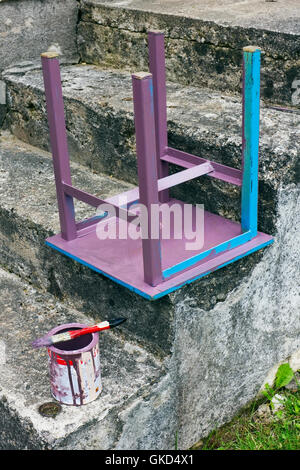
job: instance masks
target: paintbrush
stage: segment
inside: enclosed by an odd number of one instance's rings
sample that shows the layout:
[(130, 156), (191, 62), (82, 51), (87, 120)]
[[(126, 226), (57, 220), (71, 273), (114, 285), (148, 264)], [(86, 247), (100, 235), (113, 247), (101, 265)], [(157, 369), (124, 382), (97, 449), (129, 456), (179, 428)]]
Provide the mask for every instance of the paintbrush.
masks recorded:
[(122, 318), (113, 319), (108, 321), (104, 321), (95, 325), (76, 330), (71, 330), (66, 332), (60, 333), (50, 336), (46, 335), (42, 337), (35, 340), (32, 344), (33, 348), (47, 347), (55, 344), (61, 342), (65, 342), (86, 334), (97, 332), (113, 328), (123, 323), (127, 318)]

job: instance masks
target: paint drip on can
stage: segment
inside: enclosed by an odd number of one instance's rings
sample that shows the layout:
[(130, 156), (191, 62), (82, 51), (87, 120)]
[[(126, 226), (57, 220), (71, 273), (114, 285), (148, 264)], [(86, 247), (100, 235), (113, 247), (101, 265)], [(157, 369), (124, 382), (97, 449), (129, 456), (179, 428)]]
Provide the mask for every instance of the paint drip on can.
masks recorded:
[[(53, 345), (48, 348), (49, 369), (50, 373), (51, 393), (56, 400), (63, 404), (79, 406), (90, 402), (96, 399), (100, 394), (102, 390), (102, 385), (100, 369), (99, 340), (99, 333), (93, 333), (80, 336), (72, 340)], [(54, 328), (49, 332), (49, 336), (67, 331), (79, 329), (88, 326), (78, 323), (69, 323)]]

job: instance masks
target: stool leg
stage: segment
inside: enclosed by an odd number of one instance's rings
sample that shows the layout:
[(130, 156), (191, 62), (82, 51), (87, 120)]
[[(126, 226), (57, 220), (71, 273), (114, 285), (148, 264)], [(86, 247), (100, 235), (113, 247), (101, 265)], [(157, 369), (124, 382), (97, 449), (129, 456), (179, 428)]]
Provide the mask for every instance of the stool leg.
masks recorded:
[(54, 53), (44, 53), (42, 56), (42, 64), (45, 90), (48, 120), (50, 139), (53, 161), (56, 189), (62, 238), (66, 240), (72, 240), (76, 238), (76, 228), (73, 198), (65, 193), (63, 189), (62, 183), (66, 183), (71, 185), (71, 178), (65, 121), (64, 114), (64, 108), (60, 75), (59, 62)]
[(243, 129), (242, 146), (243, 168), (242, 198), (241, 203), (241, 223), (243, 231), (251, 231), (253, 238), (257, 235), (258, 192), (258, 164), (259, 142), (259, 123), (260, 101), (260, 60), (261, 52), (259, 48), (254, 46), (248, 46), (243, 49), (243, 120), (242, 125)]
[(160, 239), (151, 238), (151, 217), (152, 205), (159, 205), (158, 188), (158, 184), (155, 136), (152, 75), (148, 73), (138, 73), (132, 75), (136, 139), (137, 162), (138, 166), (139, 192), (139, 202), (147, 207), (147, 215), (148, 229), (147, 233), (142, 233), (143, 260), (144, 268), (144, 278), (145, 282), (153, 286), (159, 284), (162, 280), (161, 258), (160, 247)]
[[(156, 144), (157, 158), (157, 164), (158, 178), (162, 178), (169, 175), (168, 163), (161, 160), (161, 158), (165, 153), (168, 145), (167, 128), (166, 86), (165, 58), (164, 45), (164, 33), (157, 31), (150, 31), (148, 35), (149, 65), (150, 73), (152, 74), (155, 123)], [(164, 190), (159, 193), (159, 198), (160, 202), (169, 202), (169, 190)]]

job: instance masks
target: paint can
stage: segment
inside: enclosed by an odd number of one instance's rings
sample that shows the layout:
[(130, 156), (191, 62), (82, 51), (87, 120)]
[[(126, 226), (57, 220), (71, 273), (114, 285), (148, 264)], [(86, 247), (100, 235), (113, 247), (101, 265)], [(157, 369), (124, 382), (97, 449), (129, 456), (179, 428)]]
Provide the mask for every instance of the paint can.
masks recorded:
[[(48, 348), (49, 371), (50, 373), (51, 393), (56, 400), (63, 404), (79, 406), (90, 402), (96, 399), (100, 394), (102, 390), (101, 373), (100, 374), (99, 336), (98, 332), (84, 335), (83, 335), (66, 342), (57, 343)], [(79, 329), (88, 326), (78, 323), (70, 323), (55, 327), (49, 332), (49, 336), (67, 331)]]

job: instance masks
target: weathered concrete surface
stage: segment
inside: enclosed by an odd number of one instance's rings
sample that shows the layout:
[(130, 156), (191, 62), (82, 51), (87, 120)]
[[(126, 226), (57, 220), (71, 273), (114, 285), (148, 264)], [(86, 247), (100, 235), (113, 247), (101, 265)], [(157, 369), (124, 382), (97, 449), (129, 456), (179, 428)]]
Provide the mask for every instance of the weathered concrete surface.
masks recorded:
[[(31, 148), (4, 133), (1, 140), (1, 174), (0, 249), (2, 265), (46, 291), (50, 291), (60, 298), (66, 311), (72, 306), (98, 319), (126, 313), (129, 320), (124, 325), (124, 338), (131, 342), (135, 340), (157, 354), (163, 355), (166, 372), (141, 398), (133, 396), (129, 405), (109, 414), (104, 426), (95, 424), (105, 448), (132, 449), (173, 449), (177, 431), (180, 448), (187, 448), (218, 425), (230, 420), (237, 411), (255, 397), (272, 366), (287, 358), (300, 347), (299, 261), (299, 185), (278, 183), (275, 216), (276, 220), (275, 243), (270, 247), (216, 272), (156, 302), (149, 302), (107, 279), (44, 247), (44, 238), (58, 227), (51, 162), (49, 155)], [(72, 163), (75, 184), (85, 183), (86, 190), (99, 188), (98, 196), (108, 195), (108, 179)], [(74, 448), (82, 446), (82, 436), (86, 436), (90, 449), (95, 435), (93, 425), (79, 428), (77, 435), (59, 443), (61, 447)], [(41, 307), (38, 326), (42, 330), (52, 316), (41, 294)], [(108, 427), (114, 437), (116, 422), (118, 429), (117, 439), (101, 433)], [(109, 179), (116, 192), (127, 185)], [(26, 431), (29, 445), (37, 440), (33, 431)], [(6, 406), (5, 416), (12, 414)], [(19, 423), (17, 416), (13, 422)]]
[[(299, 113), (277, 111), (262, 106), (259, 229), (276, 235), (274, 245), (212, 274), (158, 301), (152, 303), (46, 247), (44, 239), (59, 230), (52, 165), (49, 154), (26, 145), (3, 132), (0, 138), (0, 264), (23, 279), (0, 272), (1, 297), (0, 302), (0, 345), (0, 448), (123, 449), (172, 449), (178, 432), (179, 449), (189, 447), (215, 427), (227, 421), (256, 395), (276, 364), (285, 360), (300, 348), (299, 253)], [(238, 25), (233, 17), (242, 2), (212, 2), (205, 14), (196, 1), (189, 4), (192, 18), (186, 18), (185, 12), (166, 10), (177, 2), (165, 1), (154, 14), (142, 11), (146, 2), (123, 3), (124, 8), (111, 9), (105, 2), (82, 2), (83, 14), (80, 26), (79, 46), (85, 60), (100, 61), (106, 66), (142, 69), (146, 67), (146, 29), (165, 29), (169, 79), (236, 92), (240, 90), (240, 49), (246, 43), (258, 41), (265, 51), (264, 66), (270, 82), (263, 79), (263, 95), (270, 101), (291, 104), (291, 86), (299, 70), (298, 12), (285, 23), (263, 14), (263, 9), (282, 6), (281, 2), (271, 3), (260, 2), (260, 23), (252, 29), (253, 15), (248, 0), (243, 3), (244, 12)], [(103, 198), (129, 188), (136, 180), (135, 146), (130, 77), (128, 73), (105, 71), (93, 66), (64, 67), (62, 72), (74, 184)], [(129, 318), (121, 332), (103, 335), (102, 355), (104, 391), (98, 401), (81, 408), (63, 407), (63, 412), (55, 419), (42, 418), (37, 411), (38, 405), (50, 399), (45, 351), (32, 352), (28, 346), (29, 341), (48, 330), (47, 326), (74, 320), (88, 322), (125, 314)], [(172, 146), (240, 168), (241, 138), (241, 100), (218, 92), (168, 83), (169, 137)], [(0, 102), (0, 120), (24, 141), (47, 150), (49, 141), (39, 57), (26, 61), (6, 73), (8, 104)], [(205, 177), (191, 184), (180, 186), (175, 194), (189, 202), (204, 202), (205, 208), (232, 218), (239, 218), (239, 190)], [(82, 204), (76, 204), (78, 219), (94, 213)], [(4, 5), (33, 4), (28, 2), (0, 2), (0, 12)], [(296, 3), (285, 2), (285, 17), (289, 8)], [(63, 8), (68, 2), (54, 2)]]
[(62, 61), (66, 63), (78, 63), (78, 55), (76, 41), (76, 28), (78, 16), (78, 4), (77, 0), (15, 0), (0, 2), (0, 16), (1, 20), (0, 25), (0, 75), (3, 70), (9, 66), (30, 61), (36, 63), (39, 59), (39, 55), (46, 50), (53, 48), (61, 52)]
[(53, 326), (73, 322), (92, 324), (90, 319), (75, 310), (68, 308), (51, 295), (38, 292), (31, 286), (19, 280), (16, 276), (0, 270), (1, 305), (0, 310), (0, 449), (96, 449), (110, 449), (116, 446), (123, 427), (121, 416), (134, 400), (143, 401), (143, 396), (147, 395), (162, 373), (162, 365), (143, 349), (113, 333), (101, 333), (99, 340), (103, 389), (97, 400), (81, 407), (62, 405), (62, 411), (54, 418), (44, 417), (39, 414), (38, 409), (41, 404), (54, 400), (51, 394), (47, 354), (47, 349), (33, 350), (30, 344), (36, 337), (42, 336)]
[[(203, 292), (200, 283), (195, 283), (176, 292), (174, 301), (176, 305), (174, 324), (175, 334), (172, 355), (168, 363), (168, 374), (160, 383), (156, 398), (159, 409), (154, 408), (155, 398), (150, 397), (153, 409), (149, 411), (149, 403), (137, 402), (126, 415), (126, 423), (118, 445), (122, 449), (128, 448), (134, 440), (134, 434), (130, 431), (133, 421), (137, 423), (137, 433), (143, 432), (143, 426), (151, 414), (156, 418), (157, 427), (150, 431), (145, 431), (140, 441), (150, 449), (155, 441), (155, 434), (162, 435), (167, 434), (168, 430), (178, 431), (178, 446), (182, 449), (189, 447), (201, 436), (205, 436), (213, 429), (227, 422), (256, 396), (270, 369), (276, 364), (299, 350), (300, 344), (300, 297), (299, 292), (300, 272), (299, 267), (300, 245), (299, 218), (300, 188), (293, 185), (279, 191), (278, 214), (276, 241), (264, 254), (260, 262), (242, 283), (229, 294), (225, 301), (216, 303), (214, 308), (206, 310), (199, 306), (199, 299)], [(167, 414), (172, 405), (176, 410), (177, 421), (173, 424), (159, 419), (160, 412)]]
[(168, 79), (186, 84), (234, 92), (240, 92), (241, 76), (242, 47), (249, 44), (259, 45), (265, 53), (262, 62), (262, 95), (266, 101), (273, 103), (283, 103), (288, 105), (300, 106), (300, 100), (293, 99), (293, 83), (300, 78), (300, 10), (298, 0), (280, 0), (276, 2), (267, 2), (259, 0), (227, 0), (220, 2), (216, 0), (201, 2), (194, 0), (185, 1), (171, 0), (160, 2), (150, 2), (146, 0), (105, 1), (99, 0), (81, 0), (81, 16), (78, 28), (78, 47), (83, 61), (113, 68), (144, 69), (148, 67), (146, 32), (152, 29), (164, 31), (166, 39), (166, 60)]
[[(70, 153), (72, 159), (93, 169), (136, 184), (137, 178), (131, 80), (130, 75), (126, 73), (106, 71), (94, 66), (81, 66), (62, 66), (62, 75), (68, 137)], [(217, 92), (193, 87), (185, 87), (169, 82), (168, 87), (168, 125), (170, 146), (237, 168), (241, 168), (241, 97), (234, 98)], [(299, 143), (300, 115), (297, 111), (291, 112), (282, 112), (262, 105), (261, 114), (260, 157), (259, 176), (260, 180), (259, 217), (259, 230), (273, 234), (275, 223), (276, 193), (280, 182), (285, 183), (299, 181)], [(49, 150), (49, 135), (47, 123), (41, 70), (26, 70), (15, 68), (5, 73), (8, 90), (8, 110), (6, 124), (17, 137), (31, 144)], [(206, 209), (237, 220), (240, 216), (240, 190), (236, 187), (207, 177), (203, 177), (178, 187), (171, 193), (187, 202), (204, 203)]]
[(300, 15), (298, 0), (285, 0), (283, 9), (283, 0), (276, 0), (275, 5), (269, 5), (259, 0), (220, 0), (185, 0), (183, 5), (182, 0), (167, 0), (155, 2), (150, 2), (147, 0), (118, 0), (81, 0), (83, 8), (88, 7), (105, 5), (109, 7), (119, 8), (180, 16), (188, 18), (200, 19), (206, 21), (212, 21), (224, 26), (233, 26), (254, 27), (258, 29), (268, 29), (283, 33), (295, 34), (299, 33), (299, 23)]

